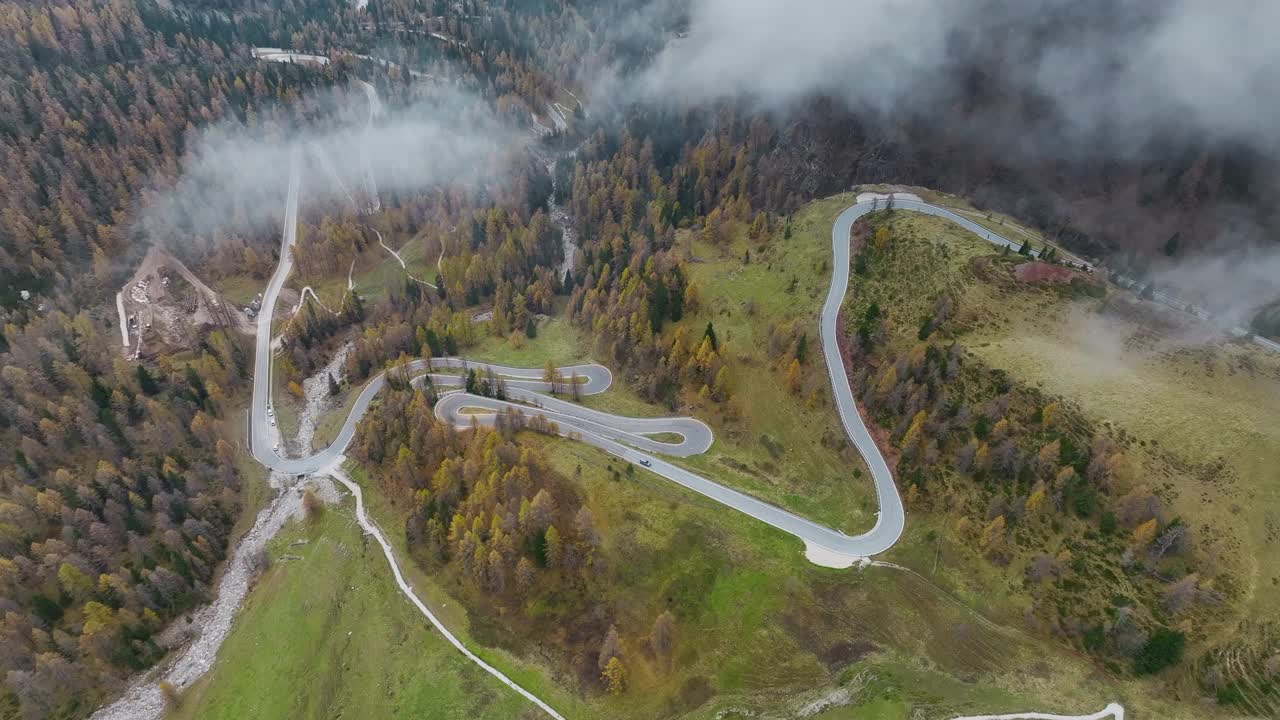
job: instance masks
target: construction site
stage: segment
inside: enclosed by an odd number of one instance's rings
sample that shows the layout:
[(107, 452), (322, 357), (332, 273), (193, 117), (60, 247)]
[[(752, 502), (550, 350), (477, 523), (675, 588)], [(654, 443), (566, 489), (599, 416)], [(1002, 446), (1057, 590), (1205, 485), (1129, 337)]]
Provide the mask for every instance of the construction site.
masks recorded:
[(179, 352), (197, 347), (202, 334), (211, 329), (231, 328), (240, 333), (252, 335), (255, 329), (249, 315), (257, 309), (251, 306), (243, 309), (233, 306), (192, 273), (182, 262), (161, 247), (151, 246), (136, 271), (116, 295), (116, 300), (122, 344), (129, 360), (148, 358), (158, 354)]

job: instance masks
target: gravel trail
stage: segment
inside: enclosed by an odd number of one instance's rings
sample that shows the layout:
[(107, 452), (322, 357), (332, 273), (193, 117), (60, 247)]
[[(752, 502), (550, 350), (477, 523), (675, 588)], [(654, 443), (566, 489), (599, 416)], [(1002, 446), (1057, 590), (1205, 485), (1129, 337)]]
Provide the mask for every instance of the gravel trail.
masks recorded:
[(382, 549), (400, 590), (429, 622), (440, 632), (442, 636), (471, 661), (505, 685), (518, 693), (556, 720), (566, 720), (545, 702), (516, 683), (468, 649), (427, 607), (404, 578), (394, 555), (393, 549), (382, 533), (366, 513), (360, 486), (350, 479), (340, 468), (345, 458), (340, 456), (324, 472), (347, 488), (355, 498), (356, 519), (366, 534), (372, 536)]

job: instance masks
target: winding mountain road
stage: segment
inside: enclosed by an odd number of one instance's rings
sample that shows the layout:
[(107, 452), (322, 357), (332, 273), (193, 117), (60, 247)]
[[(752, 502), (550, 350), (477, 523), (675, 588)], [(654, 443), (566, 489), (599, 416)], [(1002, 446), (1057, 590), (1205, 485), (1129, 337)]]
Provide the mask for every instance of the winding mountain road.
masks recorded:
[(1125, 709), (1118, 703), (1110, 703), (1099, 712), (1088, 715), (1067, 715), (1037, 712), (1029, 712), (994, 715), (983, 715), (959, 717), (953, 720), (1103, 720), (1103, 718), (1114, 718), (1114, 720), (1125, 720)]
[[(858, 410), (838, 343), (837, 320), (847, 287), (850, 263), (849, 233), (855, 220), (883, 207), (881, 197), (865, 195), (838, 216), (832, 228), (833, 275), (820, 320), (820, 334), (835, 405), (846, 432), (868, 466), (880, 506), (875, 525), (867, 532), (853, 537), (818, 524), (692, 472), (658, 456), (685, 457), (707, 451), (713, 440), (709, 427), (693, 418), (631, 418), (588, 409), (549, 395), (542, 370), (505, 367), (450, 357), (414, 361), (402, 369), (420, 383), (425, 375), (447, 392), (435, 409), (438, 417), (461, 427), (493, 423), (501, 410), (541, 417), (553, 423), (560, 434), (596, 446), (624, 460), (641, 465), (663, 477), (799, 538), (813, 562), (843, 568), (892, 548), (905, 528), (905, 512), (890, 469)], [(385, 375), (374, 377), (363, 387), (333, 444), (309, 457), (291, 458), (279, 453), (268, 413), (270, 389), (270, 363), (269, 330), (276, 297), (292, 265), (290, 253), (295, 234), (299, 182), (296, 167), (291, 178), (279, 266), (267, 289), (259, 322), (251, 433), (253, 455), (260, 463), (278, 471), (309, 474), (331, 466), (353, 439), (356, 426), (384, 385)], [(1020, 246), (951, 211), (905, 194), (893, 197), (895, 208), (938, 216), (951, 221), (998, 246)], [(469, 368), (493, 373), (507, 384), (509, 400), (498, 400), (454, 391), (462, 384), (461, 376), (437, 372)], [(559, 368), (565, 379), (576, 374), (581, 381), (580, 394), (605, 392), (613, 378), (607, 369), (596, 364)], [(679, 443), (660, 442), (648, 436), (671, 432), (683, 437)]]
[[(707, 451), (714, 440), (710, 427), (693, 418), (631, 418), (589, 409), (548, 394), (555, 389), (566, 393), (574, 380), (582, 396), (606, 391), (612, 382), (612, 374), (603, 366), (592, 364), (558, 368), (563, 380), (553, 386), (543, 380), (543, 370), (506, 367), (454, 358), (416, 360), (397, 370), (418, 384), (429, 380), (445, 392), (434, 408), (438, 418), (461, 427), (496, 423), (499, 413), (508, 412), (545, 419), (558, 434), (592, 445), (803, 540), (810, 561), (834, 567), (847, 567), (893, 547), (905, 527), (905, 511), (889, 468), (858, 411), (837, 340), (837, 320), (848, 284), (851, 228), (856, 219), (880, 208), (880, 198), (860, 195), (859, 202), (840, 213), (832, 228), (833, 275), (820, 320), (820, 334), (836, 407), (849, 438), (867, 463), (881, 507), (874, 527), (863, 535), (849, 536), (715, 482), (657, 456), (686, 457)], [(262, 309), (258, 317), (250, 434), (251, 454), (261, 464), (276, 471), (299, 474), (322, 472), (333, 476), (359, 496), (358, 489), (341, 471), (343, 452), (353, 439), (356, 427), (386, 382), (385, 372), (371, 379), (362, 389), (332, 445), (305, 458), (281, 455), (271, 411), (272, 320), (278, 295), (292, 269), (301, 181), (299, 151), (292, 156), (279, 262), (264, 292)], [(925, 213), (947, 219), (997, 245), (1020, 246), (953, 212), (909, 196), (894, 197), (895, 208)], [(464, 377), (456, 372), (475, 368), (503, 380), (507, 401), (462, 392)], [(399, 576), (399, 568), (384, 538), (377, 536), (403, 590), (437, 627), (443, 627)], [(484, 669), (558, 719), (555, 711), (491, 666), (481, 663)], [(678, 443), (653, 438), (658, 434), (678, 434)], [(446, 631), (451, 641), (475, 660), (474, 656)], [(361, 522), (368, 532), (377, 534), (371, 523)]]

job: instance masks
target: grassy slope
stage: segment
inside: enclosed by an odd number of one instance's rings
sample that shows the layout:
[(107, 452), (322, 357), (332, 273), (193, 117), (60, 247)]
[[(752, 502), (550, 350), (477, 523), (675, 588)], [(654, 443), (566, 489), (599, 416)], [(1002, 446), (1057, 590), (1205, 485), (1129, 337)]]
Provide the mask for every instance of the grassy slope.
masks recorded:
[[(627, 653), (633, 688), (624, 698), (608, 700), (606, 717), (651, 717), (669, 714), (698, 718), (745, 716), (763, 711), (788, 712), (865, 670), (877, 687), (859, 696), (859, 703), (888, 702), (868, 717), (903, 718), (914, 704), (940, 704), (957, 710), (1025, 705), (1028, 687), (1011, 672), (1022, 662), (1030, 663), (1034, 652), (1022, 637), (978, 623), (975, 616), (910, 575), (878, 568), (864, 572), (823, 570), (804, 561), (799, 541), (645, 472), (613, 481), (609, 466), (618, 464), (595, 449), (563, 439), (532, 437), (565, 475), (575, 476), (601, 528), (611, 569), (608, 585)], [(644, 653), (643, 638), (653, 617), (668, 608), (676, 616), (678, 637), (673, 666), (668, 670)], [(979, 686), (962, 686), (948, 677), (952, 673), (985, 680)], [(703, 705), (695, 707), (700, 686), (715, 694)], [(859, 662), (857, 656), (874, 649), (880, 650)]]
[[(1074, 398), (1089, 415), (1122, 428), (1141, 442), (1131, 449), (1154, 484), (1174, 499), (1175, 509), (1214, 529), (1214, 535), (1234, 538), (1243, 543), (1236, 551), (1251, 581), (1252, 608), (1280, 613), (1271, 594), (1280, 582), (1280, 553), (1276, 553), (1276, 523), (1280, 516), (1280, 487), (1273, 482), (1275, 460), (1280, 453), (1280, 362), (1259, 350), (1235, 346), (1164, 351), (1146, 350), (1123, 342), (1138, 329), (1121, 319), (1096, 317), (1091, 306), (1080, 303), (1050, 315), (1032, 318), (1026, 309), (1010, 309), (1003, 324), (989, 326), (975, 333), (974, 352), (985, 361), (1056, 394)], [(1196, 476), (1174, 476), (1161, 481), (1158, 469), (1162, 453), (1170, 453), (1204, 471)], [(1215, 472), (1211, 466), (1221, 460), (1226, 472)], [(1243, 525), (1241, 533), (1229, 533), (1224, 529)]]
[(354, 388), (348, 387), (340, 394), (330, 410), (320, 414), (317, 420), (312, 442), (313, 448), (320, 449), (328, 447), (341, 429), (364, 385), (358, 385)]
[[(1280, 583), (1280, 556), (1275, 547), (1280, 538), (1280, 486), (1268, 481), (1280, 449), (1280, 436), (1271, 430), (1280, 425), (1280, 357), (1255, 347), (1153, 338), (1149, 330), (1121, 314), (1104, 312), (1101, 301), (1085, 299), (1068, 300), (1052, 292), (1014, 298), (992, 286), (973, 284), (964, 287), (962, 305), (972, 327), (962, 340), (976, 358), (1050, 394), (1070, 398), (1094, 420), (1122, 429), (1138, 440), (1127, 449), (1139, 472), (1172, 503), (1177, 512), (1195, 518), (1230, 550), (1225, 562), (1246, 576), (1246, 615), (1280, 620), (1280, 609), (1269, 595)], [(951, 245), (984, 253), (983, 243), (936, 220), (919, 218), (934, 234), (947, 233)], [(1167, 453), (1180, 465), (1197, 467), (1201, 472), (1188, 476), (1168, 472)], [(963, 200), (938, 193), (925, 194), (932, 201), (967, 208)], [(993, 223), (1007, 228), (1016, 222), (995, 213)], [(1212, 338), (1212, 328), (1198, 328)], [(1036, 234), (1035, 247), (1044, 243)]]
[[(1273, 641), (1280, 614), (1274, 595), (1280, 581), (1280, 491), (1275, 481), (1275, 462), (1280, 453), (1280, 360), (1255, 347), (1152, 347), (1136, 325), (1114, 316), (1098, 316), (1095, 305), (1080, 302), (1039, 314), (1032, 308), (1008, 308), (999, 323), (988, 323), (975, 332), (971, 350), (987, 363), (1053, 393), (1073, 398), (1088, 416), (1124, 431), (1131, 438), (1126, 451), (1134, 481), (1150, 485), (1167, 503), (1172, 514), (1186, 518), (1195, 532), (1199, 553), (1213, 558), (1233, 596), (1226, 605), (1203, 609), (1191, 627), (1202, 639), (1187, 653), (1193, 657), (1209, 647), (1222, 645), (1229, 656), (1254, 659), (1227, 663), (1226, 681), (1256, 690), (1269, 684), (1256, 663), (1275, 653)], [(1185, 666), (1178, 670), (1177, 686), (1187, 699), (1201, 694), (1196, 668)], [(1270, 625), (1270, 636), (1259, 629)]]
[[(848, 445), (829, 399), (830, 393), (817, 330), (818, 318), (830, 277), (830, 228), (835, 216), (853, 200), (847, 194), (809, 204), (794, 216), (791, 239), (783, 239), (781, 229), (762, 247), (740, 234), (726, 246), (713, 248), (699, 241), (692, 245), (697, 262), (690, 265), (691, 280), (699, 287), (700, 311), (683, 320), (693, 337), (700, 336), (708, 321), (713, 321), (723, 354), (732, 360), (730, 390), (741, 420), (725, 421), (710, 402), (688, 412), (712, 424), (717, 440), (709, 453), (682, 462), (692, 469), (845, 532), (863, 532), (874, 523), (874, 494), (861, 459)], [(776, 359), (767, 357), (770, 326), (794, 322), (807, 334), (809, 351), (803, 367), (806, 382), (798, 395), (789, 393)]]
[(915, 193), (927, 202), (949, 208), (1002, 236), (1014, 241), (1028, 240), (1032, 248), (1038, 251), (1051, 245), (1042, 236), (1013, 218), (1000, 212), (989, 210), (978, 210), (965, 198), (927, 188), (893, 185), (861, 185), (859, 191), (893, 192), (900, 191)]
[[(1280, 616), (1273, 593), (1280, 580), (1280, 555), (1276, 551), (1280, 490), (1270, 481), (1275, 458), (1280, 456), (1280, 439), (1272, 431), (1280, 421), (1280, 359), (1256, 348), (1236, 345), (1164, 344), (1128, 312), (1105, 311), (1102, 300), (1069, 297), (1055, 291), (992, 285), (960, 271), (966, 258), (991, 253), (990, 246), (942, 221), (904, 213), (894, 220), (896, 234), (914, 235), (917, 240), (945, 238), (949, 256), (920, 252), (888, 289), (898, 297), (851, 297), (848, 303), (857, 312), (871, 300), (899, 302), (894, 319), (909, 330), (924, 316), (919, 306), (945, 285), (957, 299), (961, 324), (968, 327), (958, 339), (977, 359), (1053, 396), (1066, 397), (1094, 421), (1125, 438), (1129, 482), (1150, 484), (1171, 506), (1171, 516), (1184, 516), (1195, 530), (1200, 552), (1217, 557), (1217, 564), (1241, 585), (1241, 597), (1197, 620), (1196, 629), (1209, 628), (1209, 643), (1253, 642), (1236, 625), (1241, 622), (1276, 621)], [(948, 524), (941, 517), (917, 515), (908, 525), (907, 538), (889, 556), (925, 572), (937, 567), (939, 581), (971, 602), (989, 602), (987, 613), (1015, 622), (1014, 611), (1025, 602), (1017, 573), (1000, 571), (944, 546), (938, 554), (924, 552), (926, 544), (910, 538), (931, 528), (945, 537)], [(1198, 697), (1193, 668), (1186, 662), (1172, 678), (1186, 700)]]
[[(655, 712), (675, 712), (705, 680), (717, 697), (689, 716), (699, 717), (734, 707), (755, 710), (784, 707), (809, 689), (837, 684), (844, 678), (819, 660), (840, 644), (869, 640), (883, 652), (860, 665), (879, 679), (856, 709), (832, 717), (905, 717), (910, 708), (924, 703), (977, 711), (1025, 707), (1084, 708), (1135, 692), (1133, 685), (1104, 688), (1091, 663), (1053, 644), (984, 623), (971, 607), (1013, 629), (1021, 626), (1021, 585), (983, 561), (943, 543), (948, 518), (919, 515), (890, 557), (937, 579), (945, 591), (927, 581), (878, 570), (875, 583), (814, 568), (799, 558), (799, 543), (645, 473), (620, 483), (606, 480), (616, 462), (599, 452), (568, 441), (545, 438), (551, 458), (568, 474), (583, 467), (582, 484), (624, 571), (611, 584), (620, 589), (614, 600), (640, 625), (668, 606), (701, 646), (686, 653), (669, 675), (647, 666), (632, 672), (644, 689), (614, 703), (616, 716), (646, 717)], [(742, 420), (727, 426), (744, 441), (764, 430), (776, 438), (791, 428), (802, 437), (782, 439), (831, 458), (802, 420), (791, 426), (784, 418), (832, 415), (825, 403), (813, 410), (782, 389), (779, 376), (761, 356), (769, 322), (816, 316), (826, 283), (830, 220), (848, 203), (844, 196), (812, 204), (796, 216), (790, 242), (775, 237), (767, 254), (755, 247), (751, 264), (742, 263), (743, 239), (722, 250), (696, 244), (693, 275), (702, 292), (704, 309), (686, 322), (699, 331), (710, 318), (735, 361), (735, 387), (749, 387), (757, 403), (744, 403)], [(913, 277), (918, 287), (875, 298), (913, 329), (939, 289), (964, 290), (948, 277), (972, 257), (990, 252), (990, 247), (946, 224), (903, 213), (900, 219), (911, 231), (935, 241), (934, 270)], [(486, 341), (475, 355), (506, 363), (529, 365), (585, 360), (588, 356), (569, 328), (553, 321), (532, 341), (518, 350), (495, 339)], [(687, 464), (719, 480), (759, 492), (726, 462), (760, 461), (761, 445), (735, 439), (709, 406), (688, 411), (711, 422), (719, 434), (711, 454)], [(621, 385), (585, 403), (611, 411), (645, 415), (662, 413)], [(826, 396), (822, 366), (811, 362), (808, 367)], [(681, 596), (670, 591), (696, 581), (698, 590)], [(795, 269), (796, 291), (786, 292), (792, 277), (773, 268)], [(1145, 697), (1137, 701), (1141, 707), (1162, 706), (1161, 700)], [(976, 680), (988, 695), (954, 679)], [(757, 306), (754, 316), (742, 310), (748, 298)], [(789, 496), (782, 503), (805, 513)], [(646, 628), (628, 628), (642, 636)]]
[(595, 717), (588, 705), (559, 685), (542, 666), (534, 662), (520, 660), (504, 650), (478, 644), (472, 634), (471, 617), (467, 609), (450, 595), (450, 590), (433, 577), (428, 575), (410, 559), (404, 531), (404, 520), (409, 508), (397, 505), (397, 500), (383, 494), (357, 463), (348, 463), (346, 468), (351, 477), (363, 487), (367, 511), (393, 547), (403, 575), (421, 599), (450, 631), (479, 656), (568, 717)]
[[(469, 663), (433, 631), (397, 591), (377, 544), (364, 542), (348, 508), (328, 510), (319, 521), (289, 525), (270, 545), (275, 562), (250, 595), (211, 672), (187, 692), (173, 718), (303, 718), (364, 717), (519, 718), (528, 704)], [(281, 555), (301, 556), (301, 560), (280, 560)], [(294, 540), (306, 540), (306, 545), (292, 546)]]
[[(740, 236), (721, 248), (695, 242), (690, 274), (700, 293), (701, 309), (682, 320), (692, 337), (700, 337), (708, 322), (714, 323), (723, 354), (732, 360), (731, 390), (737, 418), (727, 418), (717, 403), (697, 400), (677, 412), (709, 422), (717, 439), (707, 454), (673, 462), (822, 523), (852, 533), (864, 531), (874, 523), (874, 494), (860, 457), (848, 446), (830, 401), (817, 331), (818, 316), (830, 275), (830, 226), (833, 218), (850, 200), (846, 195), (812, 203), (794, 217), (792, 239), (783, 241), (780, 234), (763, 249)], [(538, 337), (518, 348), (502, 338), (487, 335), (467, 356), (509, 365), (538, 367), (550, 360), (560, 365), (591, 360), (590, 341), (562, 320), (551, 320), (540, 325)], [(797, 321), (810, 337), (805, 386), (799, 397), (785, 390), (782, 373), (767, 355), (769, 327)], [(584, 405), (611, 412), (647, 416), (671, 414), (669, 410), (646, 403), (627, 387), (621, 375), (606, 394), (584, 398)], [(806, 399), (812, 390), (815, 401), (811, 408)], [(748, 249), (753, 259), (744, 263)]]

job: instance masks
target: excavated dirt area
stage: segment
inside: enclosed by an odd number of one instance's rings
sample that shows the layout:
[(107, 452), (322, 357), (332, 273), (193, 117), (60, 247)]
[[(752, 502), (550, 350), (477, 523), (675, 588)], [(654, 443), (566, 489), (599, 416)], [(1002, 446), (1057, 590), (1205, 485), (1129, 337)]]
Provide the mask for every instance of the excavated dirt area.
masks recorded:
[(194, 348), (205, 330), (230, 326), (245, 335), (252, 335), (255, 330), (253, 323), (242, 310), (229, 303), (192, 273), (183, 263), (158, 246), (152, 246), (120, 293), (120, 322), (125, 323), (130, 343), (127, 353), (133, 358)]
[(1014, 276), (1019, 282), (1034, 283), (1066, 283), (1078, 276), (1072, 269), (1039, 261), (1023, 263), (1014, 268)]

